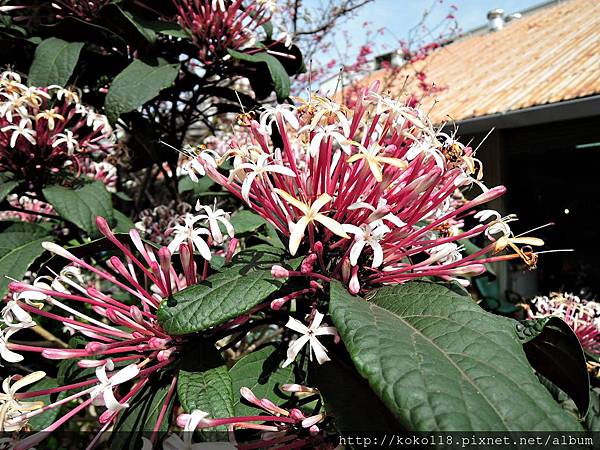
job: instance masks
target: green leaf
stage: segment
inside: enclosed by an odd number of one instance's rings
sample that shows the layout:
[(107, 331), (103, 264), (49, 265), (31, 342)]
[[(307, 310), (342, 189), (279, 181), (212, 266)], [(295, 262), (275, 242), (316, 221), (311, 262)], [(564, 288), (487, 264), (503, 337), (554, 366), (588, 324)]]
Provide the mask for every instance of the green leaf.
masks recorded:
[[(55, 407), (30, 418), (28, 422), (28, 426), (31, 427), (32, 431), (39, 431), (44, 429), (53, 423), (57, 418), (61, 410), (61, 407)], [(54, 388), (59, 386), (56, 379), (47, 377), (36, 383), (27, 390), (29, 392), (44, 390)], [(67, 393), (68, 392), (64, 391), (54, 398), (50, 394), (46, 395), (28, 398), (26, 401), (40, 401), (47, 405), (51, 404), (53, 401), (57, 401), (66, 397)]]
[(151, 30), (157, 33), (178, 38), (189, 39), (190, 35), (183, 30), (176, 22), (156, 21), (152, 21), (144, 19), (140, 17), (136, 17), (136, 22), (148, 30)]
[(151, 29), (146, 27), (139, 18), (135, 17), (129, 12), (124, 10), (118, 6), (115, 5), (117, 10), (122, 14), (130, 25), (145, 39), (152, 44), (156, 41), (156, 33)]
[(181, 192), (193, 191), (195, 195), (202, 193), (207, 192), (214, 183), (209, 177), (203, 177), (199, 179), (197, 183), (191, 180), (190, 176), (185, 176), (179, 180), (178, 185), (178, 191)]
[(600, 432), (600, 390), (596, 388), (590, 390), (590, 406), (586, 415), (584, 424), (586, 429), (590, 431), (596, 432)]
[(127, 216), (114, 208), (113, 213), (115, 221), (114, 232), (119, 233), (128, 233), (131, 229), (135, 228), (134, 222)]
[(54, 85), (65, 86), (68, 82), (78, 61), (81, 50), (84, 44), (81, 42), (69, 42), (53, 37), (51, 37), (41, 42), (36, 49), (33, 61), (29, 71), (28, 80), (29, 85), (34, 86), (45, 86)]
[(13, 250), (32, 241), (49, 235), (49, 231), (48, 229), (33, 223), (23, 222), (19, 223), (17, 222), (10, 226), (1, 233), (0, 234), (0, 257), (2, 257), (9, 253)]
[(272, 39), (273, 29), (274, 28), (272, 22), (270, 21), (266, 21), (262, 26), (265, 32), (267, 41)]
[(583, 417), (587, 413), (590, 401), (590, 388), (586, 360), (583, 350), (575, 333), (564, 321), (557, 317), (549, 317), (543, 319), (526, 321), (516, 324), (517, 332), (522, 341), (525, 353), (532, 367), (539, 373), (571, 397)]
[(402, 426), (398, 423), (387, 408), (375, 394), (363, 378), (357, 373), (355, 369), (334, 356), (331, 362), (322, 365), (310, 364), (309, 369), (309, 386), (318, 388), (324, 402), (327, 413), (334, 417), (336, 429), (344, 434), (350, 434), (358, 431), (362, 433), (390, 431), (395, 432), (402, 430)]
[(135, 60), (120, 73), (115, 77), (108, 91), (105, 101), (104, 107), (111, 122), (116, 122), (120, 115), (127, 112), (133, 111), (158, 95), (161, 90), (171, 85), (177, 76), (179, 71), (179, 64), (165, 64), (154, 66), (149, 65), (139, 60)]
[(230, 417), (234, 415), (232, 382), (225, 362), (212, 343), (202, 341), (201, 343), (195, 342), (183, 350), (183, 363), (178, 375), (177, 388), (178, 397), (185, 412), (191, 413), (195, 408), (209, 413), (209, 418)]
[(110, 223), (113, 221), (114, 215), (111, 198), (103, 183), (99, 181), (95, 181), (76, 189), (69, 188), (56, 185), (44, 188), (43, 193), (47, 200), (61, 217), (77, 226), (91, 236), (98, 236), (95, 220), (97, 216), (102, 216)]
[(19, 183), (18, 181), (6, 181), (4, 182), (0, 182), (0, 202), (4, 201), (8, 194), (10, 194), (12, 191)]
[(39, 257), (43, 254), (44, 250), (40, 243), (52, 240), (48, 235), (46, 238), (34, 240), (15, 248), (0, 259), (0, 298), (4, 297), (8, 291), (8, 285), (11, 281), (10, 278), (21, 280), (27, 271), (30, 265)]
[(128, 401), (129, 407), (123, 410), (120, 414), (114, 429), (116, 432), (111, 434), (112, 438), (110, 448), (125, 449), (141, 448), (142, 443), (141, 438), (145, 437), (149, 438), (156, 424), (163, 405), (169, 400), (166, 413), (159, 427), (159, 440), (162, 435), (168, 431), (170, 412), (173, 406), (175, 395), (173, 395), (168, 399), (169, 390), (171, 381), (170, 377), (166, 376), (159, 380), (154, 380), (149, 383), (136, 395), (132, 399)]
[(254, 63), (266, 63), (273, 82), (275, 92), (279, 101), (282, 101), (289, 97), (290, 93), (290, 79), (284, 67), (278, 59), (266, 52), (262, 52), (253, 54), (242, 53), (228, 48), (228, 53), (234, 58), (243, 61)]
[(250, 249), (237, 255), (232, 265), (225, 267), (222, 271), (211, 276), (205, 281), (185, 289), (162, 301), (158, 310), (158, 320), (165, 331), (172, 335), (182, 335), (201, 331), (216, 326), (250, 311), (252, 308), (266, 299), (283, 285), (282, 280), (273, 278), (270, 272), (272, 265), (281, 262), (283, 258), (283, 252), (268, 246), (262, 246), (258, 249)]
[(249, 211), (245, 210), (241, 210), (231, 216), (231, 220), (230, 221), (234, 228), (236, 236), (246, 233), (252, 232), (256, 230), (267, 223), (262, 217)]
[(329, 312), (358, 371), (403, 426), (413, 431), (571, 431), (582, 430), (577, 421), (560, 407), (538, 380), (526, 358), (513, 321), (487, 313), (467, 297), (457, 293), (442, 284), (421, 281), (380, 289), (367, 301), (349, 294), (339, 282), (332, 282)]
[(235, 416), (255, 415), (257, 411), (256, 407), (246, 404), (241, 400), (240, 391), (241, 387), (249, 387), (258, 398), (267, 398), (276, 404), (280, 405), (290, 399), (290, 395), (281, 390), (282, 384), (291, 384), (299, 382), (294, 372), (294, 364), (283, 368), (279, 367), (286, 356), (270, 345), (255, 351), (241, 358), (229, 371), (233, 385)]

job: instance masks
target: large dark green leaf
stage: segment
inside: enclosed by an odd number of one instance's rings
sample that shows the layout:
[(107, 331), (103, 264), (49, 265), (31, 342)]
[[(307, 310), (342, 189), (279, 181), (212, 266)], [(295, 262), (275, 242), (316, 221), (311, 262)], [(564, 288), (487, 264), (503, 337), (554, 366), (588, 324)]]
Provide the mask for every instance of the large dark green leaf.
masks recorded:
[(97, 216), (103, 216), (110, 224), (114, 217), (110, 193), (109, 194), (102, 182), (96, 181), (87, 184), (77, 189), (68, 188), (56, 185), (48, 187), (43, 190), (44, 195), (49, 203), (53, 206), (57, 213), (66, 220), (76, 225), (91, 236), (97, 236), (98, 234), (95, 221)]
[(571, 397), (579, 410), (581, 415), (585, 416), (589, 406), (590, 398), (589, 378), (587, 370), (586, 360), (582, 349), (577, 337), (573, 331), (564, 321), (557, 317), (550, 317), (538, 320), (525, 321), (517, 324), (517, 333), (522, 340), (525, 353), (532, 367), (542, 375)]
[(2, 202), (6, 197), (19, 183), (18, 181), (0, 181), (0, 202)]
[(196, 409), (207, 412), (211, 418), (230, 417), (234, 415), (232, 382), (225, 362), (213, 344), (205, 342), (195, 343), (187, 346), (184, 351), (182, 367), (179, 371), (177, 389), (178, 397), (184, 410), (189, 413)]
[(11, 281), (11, 278), (18, 280), (22, 279), (29, 267), (37, 258), (41, 256), (44, 251), (43, 247), (41, 246), (42, 242), (52, 240), (49, 236), (45, 238), (33, 240), (15, 248), (0, 259), (0, 298), (4, 297), (8, 291), (8, 285)]
[(274, 346), (266, 346), (243, 357), (230, 369), (230, 375), (232, 380), (234, 397), (236, 399), (234, 403), (235, 412), (236, 416), (253, 415), (257, 412), (256, 407), (248, 405), (241, 400), (240, 391), (241, 387), (248, 387), (259, 398), (267, 398), (279, 405), (289, 400), (290, 395), (281, 390), (281, 385), (300, 382), (296, 377), (293, 364), (285, 368), (279, 367), (284, 357)]
[(593, 432), (600, 432), (600, 390), (596, 389), (590, 389), (590, 406), (586, 415), (584, 424), (586, 429)]
[(267, 223), (262, 217), (247, 210), (243, 210), (236, 213), (231, 216), (231, 223), (234, 227), (236, 236), (246, 233), (252, 232), (256, 230)]
[(403, 429), (387, 408), (371, 389), (367, 383), (356, 371), (354, 367), (349, 366), (338, 358), (334, 357), (331, 362), (320, 365), (311, 363), (309, 371), (309, 386), (318, 388), (323, 399), (327, 413), (334, 417), (336, 429), (344, 434), (372, 432), (398, 432)]
[(272, 278), (270, 271), (273, 264), (280, 263), (283, 258), (283, 254), (280, 250), (262, 245), (259, 249), (252, 249), (239, 254), (232, 265), (225, 267), (222, 271), (211, 276), (205, 281), (176, 293), (172, 297), (161, 302), (158, 312), (158, 318), (164, 330), (171, 335), (180, 335), (192, 333), (208, 329), (244, 314), (263, 301), (282, 286), (282, 280)]
[(582, 429), (576, 420), (559, 406), (538, 380), (526, 358), (513, 321), (487, 313), (468, 298), (443, 285), (429, 282), (414, 282), (398, 286), (382, 288), (367, 301), (349, 294), (339, 282), (331, 282), (330, 314), (358, 371), (403, 426), (413, 431), (574, 431)]
[(121, 212), (115, 209), (113, 213), (115, 221), (114, 231), (117, 233), (128, 233), (131, 229), (135, 228), (134, 222), (127, 216)]
[(120, 73), (114, 79), (108, 91), (105, 101), (105, 107), (107, 114), (111, 122), (115, 122), (121, 114), (132, 111), (136, 109), (159, 94), (161, 90), (171, 85), (177, 76), (179, 66), (176, 64), (165, 64), (153, 66), (147, 64), (139, 60), (135, 60)]
[[(136, 395), (128, 402), (130, 406), (122, 411), (114, 428), (116, 432), (112, 434), (111, 448), (120, 449), (132, 449), (141, 448), (143, 436), (149, 438), (155, 427), (160, 413), (168, 398), (170, 383), (169, 377), (164, 377), (164, 380), (154, 380), (149, 383)], [(173, 406), (175, 395), (172, 395), (167, 406), (167, 411), (159, 427), (159, 437), (168, 430), (170, 413)]]
[(114, 7), (125, 19), (129, 25), (143, 37), (147, 41), (152, 44), (156, 41), (156, 33), (151, 29), (146, 27), (139, 19), (129, 12), (117, 6)]
[(284, 67), (279, 60), (266, 52), (255, 53), (253, 54), (244, 53), (229, 49), (228, 52), (233, 58), (243, 61), (254, 63), (266, 63), (273, 82), (275, 92), (279, 101), (282, 101), (289, 97), (290, 93), (290, 79)]
[[(50, 230), (42, 226), (33, 223), (23, 222), (16, 222), (5, 229), (0, 235), (0, 258), (3, 257), (15, 249), (24, 245), (34, 240), (40, 239), (49, 235)], [(47, 240), (51, 240), (50, 236)]]
[(51, 37), (41, 42), (36, 49), (33, 62), (30, 68), (28, 78), (28, 83), (33, 86), (48, 86), (53, 84), (61, 86), (65, 86), (71, 76), (79, 58), (79, 55), (84, 44), (80, 42), (69, 42), (53, 37)]

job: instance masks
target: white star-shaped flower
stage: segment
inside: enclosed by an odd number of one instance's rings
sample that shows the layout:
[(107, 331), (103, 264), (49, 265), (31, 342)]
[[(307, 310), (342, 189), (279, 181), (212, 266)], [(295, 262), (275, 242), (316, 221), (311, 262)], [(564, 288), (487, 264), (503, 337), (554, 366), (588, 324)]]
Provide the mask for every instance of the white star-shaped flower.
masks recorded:
[(89, 393), (92, 399), (92, 403), (96, 405), (105, 405), (109, 411), (118, 411), (128, 406), (128, 404), (122, 404), (115, 398), (113, 390), (115, 386), (122, 384), (136, 377), (140, 371), (136, 364), (132, 364), (127, 366), (115, 373), (109, 379), (106, 372), (107, 368), (110, 371), (114, 370), (114, 364), (110, 359), (103, 365), (96, 368), (96, 376), (100, 383)]
[(201, 235), (211, 235), (208, 229), (195, 227), (196, 222), (201, 221), (203, 217), (187, 214), (183, 217), (184, 225), (176, 225), (168, 229), (174, 234), (174, 238), (168, 246), (169, 251), (173, 253), (178, 250), (180, 245), (185, 241), (190, 241), (205, 260), (210, 260), (212, 256), (208, 244), (202, 239)]
[(324, 206), (332, 200), (331, 196), (326, 193), (321, 194), (312, 204), (306, 204), (296, 199), (286, 192), (279, 189), (274, 189), (275, 192), (289, 203), (301, 211), (304, 215), (294, 224), (290, 228), (289, 249), (291, 254), (295, 255), (303, 238), (307, 226), (314, 221), (318, 222), (335, 234), (343, 238), (350, 238), (347, 234), (340, 223), (331, 218), (319, 212)]
[[(261, 154), (255, 163), (251, 161), (239, 164), (231, 173), (229, 178), (232, 179), (233, 177), (243, 175), (243, 179), (241, 191), (242, 196), (247, 203), (251, 203), (249, 198), (251, 187), (256, 178), (259, 178), (270, 172), (292, 177), (296, 176), (292, 169), (278, 164), (268, 164), (268, 159), (272, 156), (268, 154)], [(244, 172), (247, 170), (251, 172)]]
[(383, 239), (385, 235), (391, 231), (385, 224), (376, 222), (369, 224), (364, 224), (359, 227), (352, 225), (343, 225), (344, 230), (347, 232), (355, 235), (354, 241), (350, 250), (349, 258), (352, 265), (355, 266), (365, 246), (371, 247), (373, 254), (372, 268), (375, 268), (380, 266), (383, 262), (384, 255), (382, 247), (379, 241)]
[(277, 123), (277, 117), (281, 114), (282, 119), (289, 124), (292, 128), (297, 129), (300, 127), (296, 114), (296, 107), (288, 104), (279, 104), (274, 107), (270, 106), (265, 106), (263, 111), (260, 116), (260, 122), (261, 128), (271, 134), (273, 123)]
[(36, 145), (36, 131), (31, 128), (31, 121), (28, 119), (21, 119), (18, 125), (9, 125), (2, 128), (1, 131), (4, 132), (12, 130), (12, 133), (10, 141), (10, 145), (13, 149), (16, 144), (18, 138), (21, 136), (28, 141), (33, 145)]
[(337, 331), (334, 327), (324, 326), (320, 326), (324, 317), (322, 313), (315, 311), (315, 315), (312, 322), (308, 327), (296, 319), (290, 317), (285, 326), (301, 334), (302, 336), (290, 343), (287, 353), (287, 358), (282, 367), (286, 367), (293, 362), (298, 354), (304, 346), (308, 343), (310, 348), (310, 355), (311, 361), (313, 353), (320, 365), (331, 359), (327, 355), (327, 350), (317, 338), (317, 336), (328, 335), (332, 335), (337, 336)]
[(59, 133), (54, 136), (52, 146), (54, 148), (64, 144), (67, 149), (67, 153), (70, 157), (77, 150), (79, 150), (79, 143), (73, 134), (72, 130), (66, 130), (65, 133)]
[(214, 241), (219, 244), (223, 242), (223, 235), (220, 228), (219, 223), (223, 224), (230, 238), (234, 238), (234, 229), (230, 221), (230, 215), (222, 209), (216, 209), (216, 201), (214, 207), (203, 205), (198, 201), (196, 205), (196, 211), (203, 209), (205, 213), (197, 216), (202, 219), (206, 219), (208, 222), (211, 235)]

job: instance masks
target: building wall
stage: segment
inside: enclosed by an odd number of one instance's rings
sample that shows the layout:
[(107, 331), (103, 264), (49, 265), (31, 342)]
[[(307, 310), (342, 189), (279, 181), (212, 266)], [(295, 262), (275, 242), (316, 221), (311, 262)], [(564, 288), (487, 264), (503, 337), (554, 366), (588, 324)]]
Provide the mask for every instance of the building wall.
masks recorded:
[[(597, 254), (600, 249), (597, 236), (600, 225), (600, 115), (581, 119), (553, 122), (523, 127), (495, 130), (481, 146), (477, 155), (485, 164), (484, 180), (489, 185), (505, 184), (508, 189), (507, 195), (492, 206), (504, 214), (517, 213), (519, 221), (511, 224), (515, 234), (549, 223), (555, 224), (531, 234), (546, 240), (545, 250), (574, 248), (573, 253), (552, 253), (540, 256), (538, 270), (531, 273), (518, 264), (496, 266), (502, 293), (515, 292), (518, 296), (527, 297), (552, 290), (568, 290), (587, 296), (600, 296), (600, 261)], [(461, 136), (462, 143), (473, 139), (473, 146), (478, 146), (486, 132)]]

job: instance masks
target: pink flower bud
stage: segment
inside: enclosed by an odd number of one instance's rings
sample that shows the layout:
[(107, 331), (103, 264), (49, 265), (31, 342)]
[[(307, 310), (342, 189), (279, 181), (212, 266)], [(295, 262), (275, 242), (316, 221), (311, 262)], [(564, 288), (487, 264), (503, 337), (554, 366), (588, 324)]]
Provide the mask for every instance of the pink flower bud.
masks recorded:
[(270, 305), (271, 309), (276, 311), (281, 309), (285, 303), (287, 303), (288, 300), (285, 298), (279, 298), (273, 300)]
[(108, 348), (106, 344), (101, 343), (99, 342), (93, 341), (86, 344), (85, 348), (89, 355), (90, 354), (96, 354), (104, 351)]
[(278, 265), (274, 265), (271, 269), (271, 275), (275, 278), (285, 278), (289, 277), (289, 271), (283, 267)]
[(105, 218), (101, 216), (97, 216), (96, 219), (96, 224), (99, 231), (105, 236), (110, 239), (114, 238), (114, 234), (110, 228)]
[(358, 266), (357, 266), (353, 268), (352, 272), (352, 276), (350, 280), (349, 286), (349, 290), (352, 294), (357, 295), (360, 291), (360, 283), (357, 274), (358, 270)]
[(295, 408), (290, 411), (290, 417), (295, 420), (297, 421), (301, 421), (305, 419), (306, 417), (299, 409)]
[(129, 309), (129, 312), (131, 317), (136, 323), (140, 324), (144, 324), (144, 321), (142, 313), (140, 309), (135, 305), (131, 305)]
[(261, 405), (260, 401), (248, 387), (241, 387), (240, 390), (240, 395), (246, 400), (250, 403), (255, 405), (261, 407)]
[(305, 274), (306, 273), (311, 273), (313, 270), (314, 265), (317, 259), (317, 255), (313, 253), (312, 253), (306, 257), (303, 261), (301, 265), (301, 272)]
[(307, 418), (302, 421), (302, 427), (305, 428), (309, 428), (323, 420), (324, 416), (323, 414), (318, 414)]
[(260, 406), (264, 409), (272, 413), (277, 415), (277, 414), (285, 416), (289, 416), (289, 412), (281, 408), (276, 405), (271, 401), (270, 400), (265, 398), (260, 400)]
[(105, 364), (107, 360), (92, 360), (82, 359), (77, 362), (77, 365), (82, 368), (92, 368), (99, 367)]
[(349, 281), (352, 271), (352, 266), (350, 261), (348, 257), (344, 257), (341, 268), (342, 277), (342, 281), (345, 283)]
[(227, 263), (231, 262), (233, 256), (237, 247), (238, 241), (238, 239), (234, 238), (232, 238), (229, 242), (226, 253), (225, 258), (225, 262)]
[(159, 362), (163, 362), (169, 360), (175, 349), (176, 348), (172, 347), (171, 348), (159, 351), (157, 355), (157, 359)]
[(148, 344), (149, 348), (156, 350), (157, 349), (162, 349), (164, 348), (166, 344), (168, 344), (169, 340), (155, 337), (153, 337), (148, 340)]
[(481, 194), (475, 198), (471, 201), (467, 203), (469, 207), (474, 207), (486, 203), (499, 197), (503, 195), (506, 191), (506, 187), (501, 185), (493, 188)]

